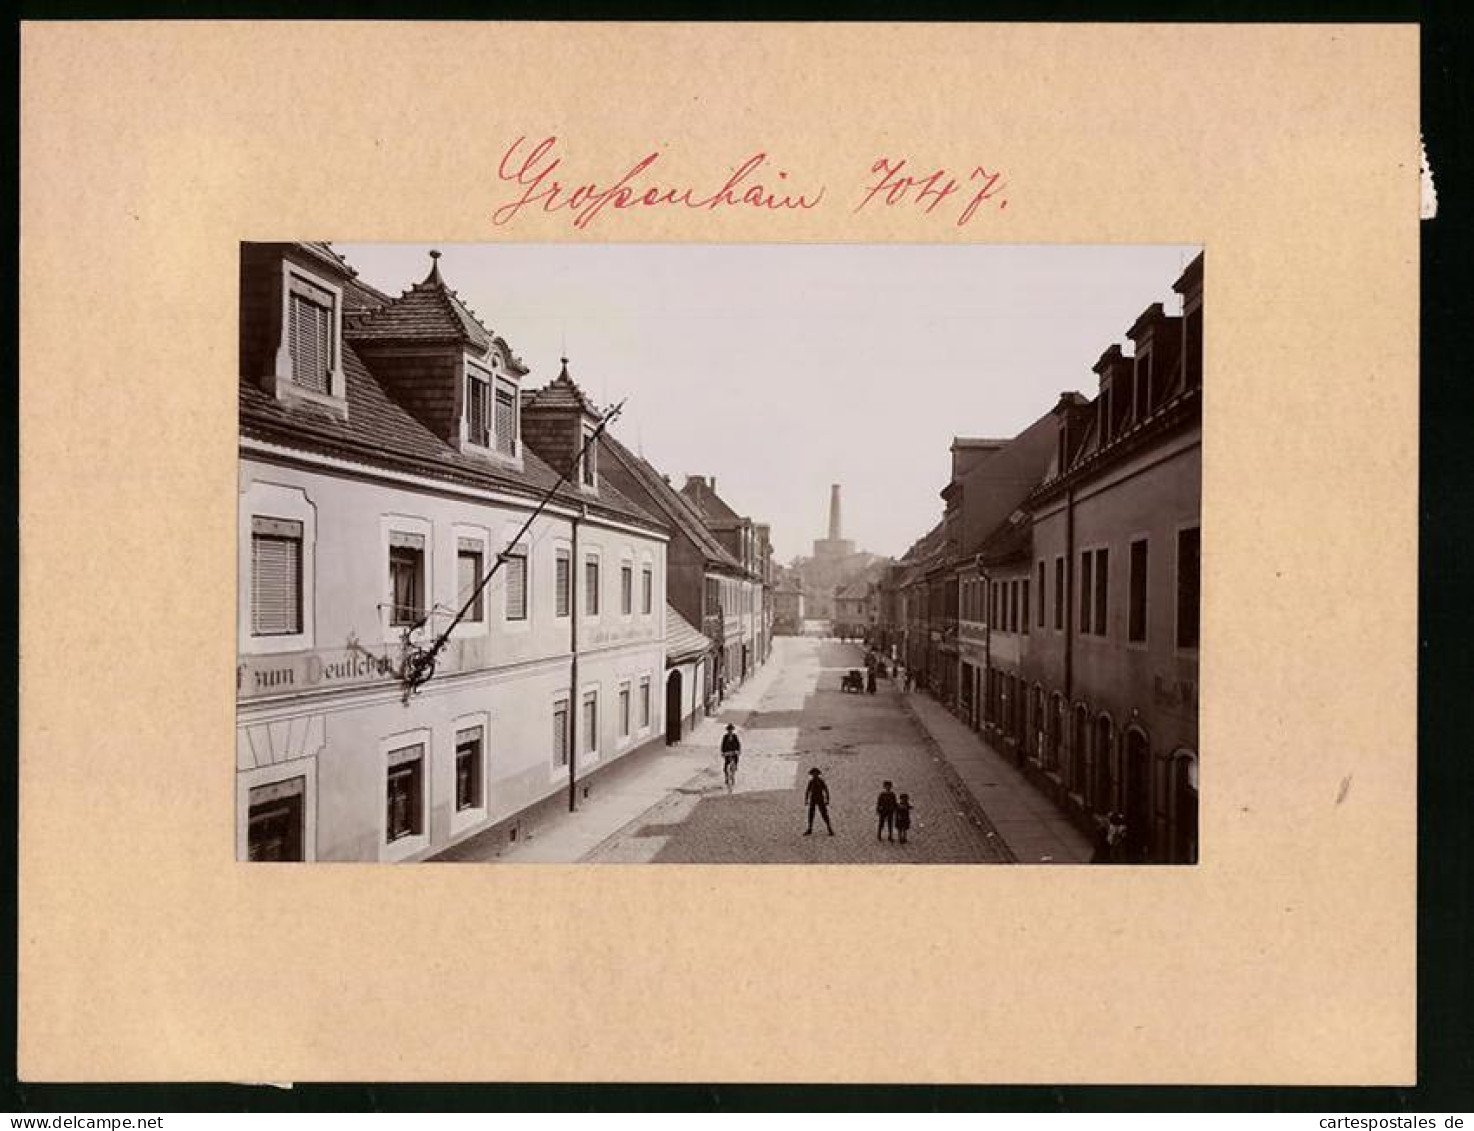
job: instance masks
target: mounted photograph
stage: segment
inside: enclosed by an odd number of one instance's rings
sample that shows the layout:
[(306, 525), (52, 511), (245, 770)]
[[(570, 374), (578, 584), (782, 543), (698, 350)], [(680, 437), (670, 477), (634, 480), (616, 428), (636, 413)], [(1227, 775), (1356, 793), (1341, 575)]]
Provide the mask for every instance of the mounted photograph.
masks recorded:
[(1196, 864), (1199, 859), (1199, 698), (1204, 251), (1197, 245), (243, 243), (241, 244), (235, 805), (237, 860), (408, 863)]

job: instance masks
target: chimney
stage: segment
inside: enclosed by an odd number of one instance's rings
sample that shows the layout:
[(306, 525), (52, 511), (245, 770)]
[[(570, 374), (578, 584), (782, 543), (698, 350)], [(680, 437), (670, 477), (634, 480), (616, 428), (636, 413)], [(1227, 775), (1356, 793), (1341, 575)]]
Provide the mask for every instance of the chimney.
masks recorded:
[(841, 514), (840, 485), (832, 484), (831, 491), (829, 529), (828, 537), (832, 541), (839, 541), (841, 537)]

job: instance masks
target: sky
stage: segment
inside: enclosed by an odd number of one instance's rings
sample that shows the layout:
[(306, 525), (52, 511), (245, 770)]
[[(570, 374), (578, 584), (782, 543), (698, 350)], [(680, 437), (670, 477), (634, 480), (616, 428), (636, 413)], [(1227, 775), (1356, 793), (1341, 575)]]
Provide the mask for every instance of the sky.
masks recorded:
[(427, 276), (432, 246), (441, 251), (441, 276), (531, 370), (522, 387), (537, 388), (556, 376), (565, 352), (573, 378), (601, 405), (628, 398), (613, 432), (681, 486), (687, 475), (716, 476), (718, 493), (739, 513), (771, 525), (776, 559), (787, 563), (826, 534), (831, 483), (842, 486), (845, 537), (872, 553), (897, 556), (939, 520), (954, 436), (1013, 437), (1052, 408), (1062, 391), (1096, 392), (1092, 363), (1114, 342), (1130, 352), (1125, 332), (1152, 301), (1180, 312), (1172, 284), (1200, 248), (1188, 246), (809, 244), (334, 244), (365, 281), (394, 296)]

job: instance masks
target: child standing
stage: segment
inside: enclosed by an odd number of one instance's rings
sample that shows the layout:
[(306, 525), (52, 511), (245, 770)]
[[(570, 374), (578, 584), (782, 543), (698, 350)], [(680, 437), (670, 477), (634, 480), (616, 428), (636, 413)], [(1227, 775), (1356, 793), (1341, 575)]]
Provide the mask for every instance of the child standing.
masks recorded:
[(894, 841), (894, 822), (897, 805), (897, 799), (890, 780), (885, 780), (876, 801), (876, 812), (878, 817), (877, 834), (877, 840), (882, 839), (882, 833), (888, 833), (890, 840)]
[(898, 800), (894, 818), (896, 830), (899, 836), (899, 841), (903, 844), (907, 843), (908, 833), (911, 823), (912, 806), (907, 793), (901, 793)]

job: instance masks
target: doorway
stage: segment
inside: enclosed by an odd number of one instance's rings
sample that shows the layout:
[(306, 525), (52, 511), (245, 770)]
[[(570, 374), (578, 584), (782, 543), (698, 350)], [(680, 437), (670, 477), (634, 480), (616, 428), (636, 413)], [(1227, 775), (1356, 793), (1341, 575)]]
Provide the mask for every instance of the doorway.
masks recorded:
[(1150, 752), (1147, 736), (1139, 729), (1134, 727), (1127, 731), (1125, 742), (1125, 767), (1124, 798), (1129, 857), (1133, 862), (1149, 858), (1152, 835), (1151, 820), (1151, 799)]
[(683, 709), (682, 676), (679, 669), (674, 669), (668, 674), (666, 693), (666, 740), (668, 745), (679, 743), (682, 737)]

